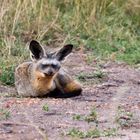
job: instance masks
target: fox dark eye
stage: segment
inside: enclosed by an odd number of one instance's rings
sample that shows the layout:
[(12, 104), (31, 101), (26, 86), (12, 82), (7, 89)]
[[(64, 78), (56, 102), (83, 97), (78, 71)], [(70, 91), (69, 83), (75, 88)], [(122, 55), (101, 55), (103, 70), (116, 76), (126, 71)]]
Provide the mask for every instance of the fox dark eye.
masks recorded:
[(47, 64), (43, 64), (41, 65), (42, 69), (46, 68), (50, 65)]
[(54, 68), (55, 68), (59, 67), (55, 64), (50, 65)]

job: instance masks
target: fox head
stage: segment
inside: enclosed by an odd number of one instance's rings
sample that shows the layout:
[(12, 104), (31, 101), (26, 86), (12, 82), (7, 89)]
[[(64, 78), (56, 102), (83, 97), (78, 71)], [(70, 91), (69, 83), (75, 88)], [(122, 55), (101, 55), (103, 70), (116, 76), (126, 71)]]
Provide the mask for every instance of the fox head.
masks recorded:
[(58, 72), (61, 67), (61, 61), (65, 59), (65, 57), (71, 53), (73, 47), (74, 46), (70, 44), (66, 45), (59, 50), (59, 51), (51, 53), (47, 53), (43, 47), (43, 46), (40, 45), (40, 43), (34, 40), (33, 39), (30, 43), (29, 48), (30, 52), (30, 56), (33, 62), (34, 66), (34, 70), (42, 77), (52, 77)]

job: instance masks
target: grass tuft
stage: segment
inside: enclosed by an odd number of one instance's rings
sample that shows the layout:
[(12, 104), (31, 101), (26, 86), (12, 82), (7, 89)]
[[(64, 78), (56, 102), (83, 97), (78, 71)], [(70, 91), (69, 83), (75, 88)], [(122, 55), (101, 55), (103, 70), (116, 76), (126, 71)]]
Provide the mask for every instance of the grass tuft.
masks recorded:
[(116, 119), (116, 121), (119, 125), (121, 128), (127, 128), (131, 127), (134, 121), (133, 114), (132, 112), (127, 111), (124, 109), (120, 107), (118, 107), (118, 111), (115, 121)]
[(77, 79), (82, 82), (84, 83), (87, 82), (92, 84), (96, 83), (94, 84), (100, 83), (106, 79), (107, 77), (106, 73), (105, 73), (100, 70), (96, 70), (98, 71), (95, 71), (91, 73), (84, 73), (84, 72), (79, 74), (78, 76), (77, 74)]
[(47, 113), (49, 111), (49, 107), (48, 104), (44, 104), (42, 108), (42, 110), (46, 111)]
[(85, 131), (80, 131), (79, 129), (73, 128), (66, 134), (72, 137), (83, 138), (93, 138), (106, 137), (110, 137), (118, 135), (117, 134), (117, 130), (114, 128), (109, 128), (104, 130), (100, 130), (96, 128), (91, 130)]
[(15, 66), (13, 65), (11, 65), (7, 67), (5, 66), (1, 67), (1, 71), (0, 80), (4, 85), (14, 85), (14, 70)]
[(6, 109), (0, 108), (0, 120), (5, 120), (9, 118), (10, 116), (10, 112)]

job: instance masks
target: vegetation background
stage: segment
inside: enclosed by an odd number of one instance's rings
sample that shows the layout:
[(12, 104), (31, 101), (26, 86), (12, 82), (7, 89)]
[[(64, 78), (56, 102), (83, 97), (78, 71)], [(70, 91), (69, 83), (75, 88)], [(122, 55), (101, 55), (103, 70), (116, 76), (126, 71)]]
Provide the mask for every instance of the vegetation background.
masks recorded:
[(62, 46), (66, 43), (71, 43), (75, 46), (87, 50), (92, 50), (93, 59), (98, 59), (115, 60), (124, 61), (129, 64), (136, 64), (140, 63), (140, 0), (0, 0), (0, 65), (0, 80), (3, 84), (12, 85), (14, 81), (13, 75), (14, 67), (18, 64), (24, 60), (28, 59), (28, 51), (26, 46), (30, 40), (35, 39), (39, 40), (44, 44), (54, 46)]

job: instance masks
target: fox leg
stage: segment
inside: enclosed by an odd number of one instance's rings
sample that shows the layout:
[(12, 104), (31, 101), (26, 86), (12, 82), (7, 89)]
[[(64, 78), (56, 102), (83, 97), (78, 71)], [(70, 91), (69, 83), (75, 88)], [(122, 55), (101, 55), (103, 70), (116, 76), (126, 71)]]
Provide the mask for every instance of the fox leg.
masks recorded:
[(56, 82), (56, 86), (58, 90), (59, 89), (61, 93), (57, 95), (64, 98), (76, 96), (80, 95), (82, 91), (81, 85), (76, 81), (69, 76), (68, 74), (63, 72), (64, 73), (58, 73), (55, 81)]

